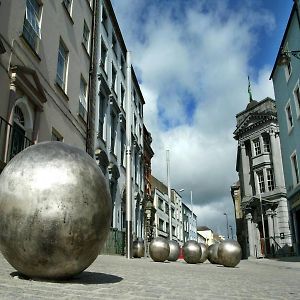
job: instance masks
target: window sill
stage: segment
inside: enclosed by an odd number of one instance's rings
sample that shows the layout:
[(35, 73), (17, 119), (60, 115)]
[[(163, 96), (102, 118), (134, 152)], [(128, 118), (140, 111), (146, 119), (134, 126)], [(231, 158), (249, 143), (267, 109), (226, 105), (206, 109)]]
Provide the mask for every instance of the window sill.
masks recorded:
[(57, 81), (55, 81), (55, 85), (60, 92), (62, 94), (66, 101), (69, 101), (69, 97), (68, 96), (61, 86), (59, 85)]
[(64, 2), (62, 2), (62, 6), (63, 6), (66, 13), (69, 19), (72, 24), (73, 25), (74, 25), (74, 21), (70, 13), (70, 12), (66, 6)]
[(37, 52), (36, 51), (30, 44), (27, 40), (23, 35), (22, 33), (20, 37), (20, 38), (25, 45), (27, 46), (30, 51), (39, 62), (41, 61), (41, 59)]

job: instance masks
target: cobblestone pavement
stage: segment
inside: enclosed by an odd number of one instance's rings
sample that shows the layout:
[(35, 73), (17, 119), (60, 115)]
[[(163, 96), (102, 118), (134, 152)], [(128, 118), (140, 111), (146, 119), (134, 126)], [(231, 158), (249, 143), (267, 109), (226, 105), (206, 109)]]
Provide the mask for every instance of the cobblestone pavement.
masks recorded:
[(124, 257), (116, 256), (101, 256), (84, 272), (72, 280), (63, 282), (52, 282), (21, 279), (15, 271), (0, 254), (0, 299), (173, 299), (271, 299), (300, 299), (300, 262), (293, 262), (275, 261), (266, 259), (262, 260), (250, 259), (241, 261), (237, 268), (227, 268), (207, 262), (203, 264), (191, 265), (181, 260), (176, 262), (156, 263), (147, 258), (129, 260)]

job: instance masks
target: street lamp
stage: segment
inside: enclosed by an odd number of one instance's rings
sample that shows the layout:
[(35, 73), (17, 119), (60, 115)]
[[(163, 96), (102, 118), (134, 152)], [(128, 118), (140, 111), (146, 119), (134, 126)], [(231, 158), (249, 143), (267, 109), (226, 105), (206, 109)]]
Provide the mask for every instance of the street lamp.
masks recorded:
[(227, 237), (229, 240), (229, 233), (228, 220), (228, 216), (226, 212), (224, 212), (225, 218), (226, 216), (226, 221), (227, 233)]

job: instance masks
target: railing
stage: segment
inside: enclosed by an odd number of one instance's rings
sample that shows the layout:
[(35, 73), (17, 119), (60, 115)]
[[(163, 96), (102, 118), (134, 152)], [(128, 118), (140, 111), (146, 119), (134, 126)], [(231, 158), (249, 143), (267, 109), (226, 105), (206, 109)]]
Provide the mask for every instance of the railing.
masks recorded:
[(25, 131), (18, 126), (11, 125), (11, 124), (1, 117), (0, 118), (0, 161), (7, 163), (11, 159), (17, 154), (26, 148), (32, 145), (34, 143), (25, 136)]

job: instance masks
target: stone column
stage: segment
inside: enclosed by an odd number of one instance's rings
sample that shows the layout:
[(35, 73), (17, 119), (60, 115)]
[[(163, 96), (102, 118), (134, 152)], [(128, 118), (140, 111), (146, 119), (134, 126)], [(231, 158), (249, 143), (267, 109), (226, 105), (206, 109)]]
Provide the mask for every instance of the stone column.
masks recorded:
[(246, 216), (247, 224), (248, 234), (249, 252), (250, 256), (251, 256), (255, 257), (254, 244), (253, 228), (252, 221), (252, 217), (251, 213), (248, 213)]
[(275, 181), (275, 188), (282, 188), (286, 185), (284, 183), (283, 170), (281, 156), (279, 141), (279, 137), (275, 138), (275, 133), (272, 129), (269, 134), (270, 134), (271, 153), (272, 157), (273, 166)]
[(252, 195), (250, 180), (250, 174), (249, 172), (250, 168), (249, 164), (249, 160), (246, 154), (246, 151), (244, 142), (243, 141), (240, 145), (241, 149), (242, 167), (242, 171), (244, 187), (244, 191), (246, 196), (248, 196)]
[(268, 230), (269, 242), (272, 256), (273, 255), (275, 254), (275, 246), (273, 238), (274, 238), (274, 233), (273, 220), (272, 215), (273, 217), (273, 211), (270, 209), (269, 208), (266, 212), (267, 219), (268, 223)]

